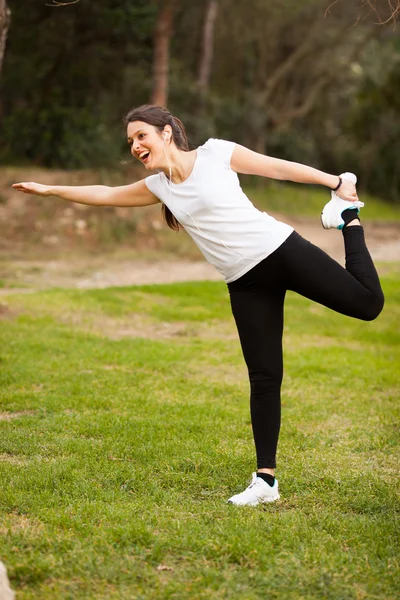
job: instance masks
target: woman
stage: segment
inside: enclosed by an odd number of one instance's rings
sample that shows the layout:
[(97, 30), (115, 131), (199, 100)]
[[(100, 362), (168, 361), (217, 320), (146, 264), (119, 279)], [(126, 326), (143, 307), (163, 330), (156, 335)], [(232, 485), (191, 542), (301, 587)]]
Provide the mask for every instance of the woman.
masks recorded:
[[(365, 244), (363, 231), (358, 218), (359, 208), (364, 205), (358, 200), (354, 175), (345, 173), (340, 176), (328, 174), (307, 166), (261, 155), (233, 142), (211, 139), (195, 150), (190, 151), (183, 124), (165, 109), (150, 105), (144, 105), (129, 112), (126, 118), (128, 140), (132, 155), (142, 163), (146, 170), (158, 169), (159, 173), (130, 185), (117, 187), (97, 186), (48, 186), (30, 182), (14, 184), (14, 188), (24, 192), (43, 196), (54, 195), (78, 203), (103, 206), (143, 206), (162, 202), (162, 210), (167, 223), (173, 229), (185, 228), (209, 262), (219, 270), (228, 285), (232, 309), (249, 374), (251, 414), (257, 457), (257, 472), (253, 473), (252, 482), (243, 492), (232, 497), (229, 502), (238, 505), (255, 505), (279, 499), (278, 482), (275, 478), (276, 453), (280, 424), (280, 390), (283, 372), (282, 351), (283, 309), (286, 290), (293, 290), (342, 314), (365, 320), (376, 319), (383, 307), (384, 299), (377, 274)], [(321, 219), (324, 228), (342, 228), (346, 257), (346, 270), (321, 250), (304, 239), (289, 226), (256, 209), (241, 189), (237, 173), (250, 174), (283, 180), (324, 185), (332, 190), (332, 198), (322, 211)]]

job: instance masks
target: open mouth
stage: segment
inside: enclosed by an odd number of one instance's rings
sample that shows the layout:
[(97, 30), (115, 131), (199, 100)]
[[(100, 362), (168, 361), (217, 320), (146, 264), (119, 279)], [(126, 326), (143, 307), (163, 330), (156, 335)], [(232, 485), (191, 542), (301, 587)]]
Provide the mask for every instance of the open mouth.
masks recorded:
[(139, 158), (144, 163), (146, 163), (148, 160), (150, 153), (150, 151), (149, 151), (142, 153)]

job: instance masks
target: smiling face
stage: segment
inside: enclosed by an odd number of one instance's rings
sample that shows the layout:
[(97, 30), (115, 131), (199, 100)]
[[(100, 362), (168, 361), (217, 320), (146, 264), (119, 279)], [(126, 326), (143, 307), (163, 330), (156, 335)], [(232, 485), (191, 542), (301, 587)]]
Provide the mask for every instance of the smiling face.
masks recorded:
[(142, 121), (135, 121), (128, 123), (127, 132), (128, 143), (131, 149), (131, 154), (136, 158), (144, 165), (146, 169), (152, 169), (159, 168), (164, 161), (164, 147), (163, 132), (161, 132), (154, 126)]

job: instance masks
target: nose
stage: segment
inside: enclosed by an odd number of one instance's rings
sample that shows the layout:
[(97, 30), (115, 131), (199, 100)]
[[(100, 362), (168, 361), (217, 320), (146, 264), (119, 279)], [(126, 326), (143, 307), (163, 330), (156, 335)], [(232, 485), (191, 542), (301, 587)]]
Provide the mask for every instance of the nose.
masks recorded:
[(131, 153), (134, 154), (139, 152), (139, 149), (140, 145), (138, 141), (137, 142), (133, 142), (131, 148)]

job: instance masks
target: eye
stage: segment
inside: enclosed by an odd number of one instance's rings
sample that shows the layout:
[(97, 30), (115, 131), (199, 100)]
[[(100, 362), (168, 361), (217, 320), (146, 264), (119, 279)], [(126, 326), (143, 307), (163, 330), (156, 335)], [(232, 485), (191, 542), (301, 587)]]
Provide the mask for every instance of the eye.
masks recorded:
[(138, 139), (142, 139), (146, 136), (145, 135), (144, 133), (140, 133), (138, 137), (140, 138)]

